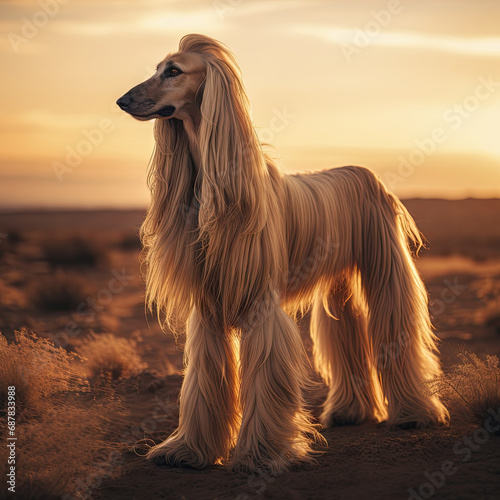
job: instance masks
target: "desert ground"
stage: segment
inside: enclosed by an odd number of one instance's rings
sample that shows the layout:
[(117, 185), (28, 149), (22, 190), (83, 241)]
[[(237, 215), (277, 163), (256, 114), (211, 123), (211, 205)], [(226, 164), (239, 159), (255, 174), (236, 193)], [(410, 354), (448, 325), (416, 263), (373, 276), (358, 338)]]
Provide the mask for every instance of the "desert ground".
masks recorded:
[[(485, 409), (500, 412), (499, 368), (493, 356), (500, 356), (500, 200), (412, 200), (404, 201), (429, 242), (417, 264), (430, 293), (430, 308), (437, 336), (441, 339), (440, 354), (445, 371), (451, 423), (448, 428), (393, 430), (369, 421), (359, 426), (341, 426), (321, 431), (329, 443), (313, 463), (275, 476), (264, 470), (253, 477), (218, 466), (205, 470), (181, 469), (155, 465), (142, 458), (147, 445), (164, 439), (175, 429), (178, 418), (178, 396), (182, 378), (182, 339), (161, 330), (155, 317), (145, 311), (138, 233), (144, 211), (85, 211), (0, 214), (0, 357), (2, 363), (0, 397), (1, 433), (6, 435), (6, 386), (16, 385), (16, 494), (10, 494), (2, 483), (0, 497), (29, 499), (72, 498), (119, 499), (330, 499), (497, 499), (500, 494), (500, 435), (484, 427)], [(306, 395), (314, 415), (318, 416), (326, 389)], [(300, 321), (305, 345), (311, 351), (307, 315)], [(8, 449), (2, 444), (0, 472), (5, 479)]]

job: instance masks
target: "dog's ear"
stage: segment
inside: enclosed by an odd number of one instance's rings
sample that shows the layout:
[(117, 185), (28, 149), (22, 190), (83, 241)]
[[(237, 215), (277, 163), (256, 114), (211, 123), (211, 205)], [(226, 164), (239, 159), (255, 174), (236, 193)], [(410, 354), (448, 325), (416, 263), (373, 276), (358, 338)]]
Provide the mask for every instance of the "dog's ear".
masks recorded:
[(210, 226), (220, 221), (227, 227), (233, 225), (244, 231), (254, 231), (259, 229), (255, 225), (262, 224), (261, 213), (266, 201), (261, 188), (267, 183), (263, 179), (268, 175), (264, 156), (250, 117), (249, 103), (238, 70), (223, 60), (217, 59), (208, 61), (201, 108), (202, 117), (199, 132), (202, 175), (200, 222), (202, 232), (211, 233)]
[(263, 304), (269, 289), (276, 290), (282, 264), (285, 260), (285, 238), (279, 216), (279, 203), (267, 165), (251, 119), (249, 105), (237, 67), (223, 56), (208, 60), (201, 112), (202, 116), (199, 132), (201, 164), (201, 191), (199, 217), (199, 234), (204, 250), (204, 282), (211, 287), (213, 296), (221, 297), (216, 310), (210, 310), (207, 316), (218, 317), (222, 324), (237, 325), (239, 314), (251, 304)]

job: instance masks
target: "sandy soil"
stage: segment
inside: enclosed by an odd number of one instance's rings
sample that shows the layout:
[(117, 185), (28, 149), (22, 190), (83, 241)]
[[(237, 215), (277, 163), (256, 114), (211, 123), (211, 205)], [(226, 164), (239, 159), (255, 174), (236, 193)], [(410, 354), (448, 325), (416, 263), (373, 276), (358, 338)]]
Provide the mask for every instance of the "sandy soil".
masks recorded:
[[(123, 398), (126, 412), (109, 415), (113, 437), (130, 446), (141, 438), (159, 441), (166, 438), (176, 425), (178, 417), (177, 399), (181, 383), (182, 341), (162, 332), (154, 319), (145, 315), (143, 301), (144, 293), (138, 260), (139, 252), (133, 240), (143, 216), (141, 211), (126, 212), (35, 214), (0, 214), (0, 234), (18, 233), (20, 242), (4, 248), (0, 263), (0, 331), (11, 340), (15, 329), (26, 326), (39, 334), (64, 343), (65, 349), (77, 348), (90, 332), (107, 333), (136, 340), (138, 352), (149, 367), (142, 375), (118, 382), (116, 390)], [(482, 499), (500, 498), (500, 436), (477, 434), (477, 427), (459, 415), (452, 415), (452, 425), (447, 429), (392, 431), (372, 423), (323, 430), (330, 446), (318, 457), (316, 464), (273, 476), (263, 472), (257, 476), (233, 473), (220, 466), (201, 471), (157, 466), (143, 461), (141, 448), (124, 447), (112, 469), (114, 477), (98, 476), (89, 491), (95, 499), (243, 499), (254, 498), (298, 499), (401, 499), (405, 498)], [(481, 354), (500, 354), (500, 200), (466, 200), (459, 202), (436, 200), (409, 200), (407, 204), (430, 243), (430, 251), (424, 253), (418, 264), (432, 298), (431, 310), (438, 335), (442, 340), (441, 357), (445, 368), (457, 362), (456, 352), (465, 349)], [(89, 283), (90, 297), (98, 297), (99, 291), (107, 288), (114, 271), (126, 276), (126, 285), (89, 320), (80, 323), (80, 334), (64, 338), (65, 326), (76, 317), (74, 312), (49, 312), (38, 309), (29, 301), (31, 283), (56, 272), (44, 260), (39, 245), (43, 239), (78, 234), (96, 244), (105, 258), (95, 267), (71, 270)], [(324, 393), (310, 395), (308, 401), (317, 416)], [(310, 349), (306, 316), (301, 325), (306, 346)]]

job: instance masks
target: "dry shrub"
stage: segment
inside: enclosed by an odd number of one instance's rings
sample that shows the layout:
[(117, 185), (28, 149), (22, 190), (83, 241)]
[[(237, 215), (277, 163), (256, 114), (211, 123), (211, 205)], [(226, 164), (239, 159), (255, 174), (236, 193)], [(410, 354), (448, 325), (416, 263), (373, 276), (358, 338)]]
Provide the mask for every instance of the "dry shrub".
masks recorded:
[(132, 233), (126, 233), (122, 235), (116, 245), (117, 248), (124, 251), (132, 251), (141, 250), (142, 246), (138, 232)]
[(491, 411), (498, 412), (500, 408), (500, 368), (498, 356), (487, 355), (484, 360), (472, 352), (457, 353), (461, 362), (451, 367), (452, 368), (433, 384), (433, 390), (438, 391), (448, 402), (450, 409), (454, 414), (467, 417), (478, 425), (484, 426), (486, 421), (491, 415)]
[[(50, 340), (39, 338), (31, 332), (16, 332), (16, 340), (10, 344), (0, 334), (0, 357), (1, 409), (4, 414), (6, 405), (6, 387), (16, 386), (16, 483), (16, 493), (19, 498), (48, 499), (68, 494), (78, 498), (84, 498), (75, 493), (79, 485), (87, 483), (89, 479), (95, 479), (95, 465), (106, 461), (117, 446), (106, 440), (106, 414), (120, 410), (120, 403), (113, 394), (98, 398), (91, 391), (87, 379), (71, 367), (75, 357), (61, 348), (56, 348)], [(0, 452), (0, 472), (5, 478), (7, 461), (5, 445)], [(3, 435), (6, 430), (6, 419), (3, 414), (0, 429)]]
[(14, 252), (16, 249), (19, 243), (23, 241), (22, 235), (18, 232), (14, 230), (9, 230), (5, 233), (0, 228), (0, 258), (2, 258), (5, 253)]
[(42, 241), (40, 245), (43, 257), (53, 268), (60, 267), (94, 267), (99, 263), (102, 253), (87, 239), (77, 236), (71, 237), (55, 237)]
[(130, 377), (143, 371), (148, 365), (142, 361), (137, 351), (137, 342), (131, 339), (116, 337), (112, 334), (101, 334), (97, 335), (93, 334), (86, 342), (77, 348), (79, 354), (87, 360), (87, 365), (93, 379), (104, 378), (109, 378), (113, 380)]
[(494, 331), (496, 334), (500, 334), (500, 310), (496, 309), (498, 310), (494, 310), (487, 315), (485, 322), (485, 326), (490, 329)]
[(21, 242), (24, 241), (24, 236), (18, 231), (14, 229), (11, 229), (7, 231), (7, 238), (11, 245), (16, 246)]
[(16, 398), (17, 418), (21, 418), (40, 415), (40, 409), (45, 407), (45, 400), (58, 394), (70, 392), (88, 392), (88, 384), (86, 380), (76, 373), (70, 363), (77, 358), (77, 354), (70, 354), (60, 347), (55, 347), (53, 343), (48, 339), (38, 337), (33, 333), (23, 330), (15, 333), (15, 341), (9, 344), (4, 336), (0, 334), (0, 363), (2, 367), (0, 374), (0, 412), (5, 412), (7, 400), (7, 386), (16, 386)]
[(41, 278), (31, 284), (28, 291), (28, 298), (34, 306), (42, 310), (49, 311), (74, 311), (81, 303), (85, 301), (88, 295), (88, 288), (84, 280), (79, 275), (58, 272), (54, 275)]
[(78, 491), (98, 487), (100, 477), (96, 477), (96, 466), (105, 463), (110, 475), (118, 474), (118, 468), (108, 465), (110, 455), (119, 451), (120, 446), (106, 439), (106, 421), (104, 414), (109, 413), (114, 404), (104, 400), (97, 402), (89, 394), (73, 399), (67, 396), (58, 402), (52, 399), (51, 406), (47, 404), (42, 418), (27, 422), (19, 428), (18, 452), (19, 456), (17, 466), (19, 473), (17, 490), (20, 498), (41, 499), (60, 498), (67, 494), (77, 498), (89, 498), (88, 494), (80, 495)]

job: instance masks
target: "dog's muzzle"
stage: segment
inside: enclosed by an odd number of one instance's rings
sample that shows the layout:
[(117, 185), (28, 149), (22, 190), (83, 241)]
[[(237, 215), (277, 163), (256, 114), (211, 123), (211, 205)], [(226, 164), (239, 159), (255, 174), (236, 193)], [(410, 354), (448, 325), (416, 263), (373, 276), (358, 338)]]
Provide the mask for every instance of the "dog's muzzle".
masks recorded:
[(116, 101), (116, 104), (124, 111), (132, 115), (133, 116), (145, 118), (149, 116), (156, 115), (163, 117), (169, 117), (174, 113), (176, 108), (170, 105), (166, 106), (154, 111), (151, 110), (156, 106), (156, 102), (150, 99), (138, 102), (135, 100), (127, 93)]

